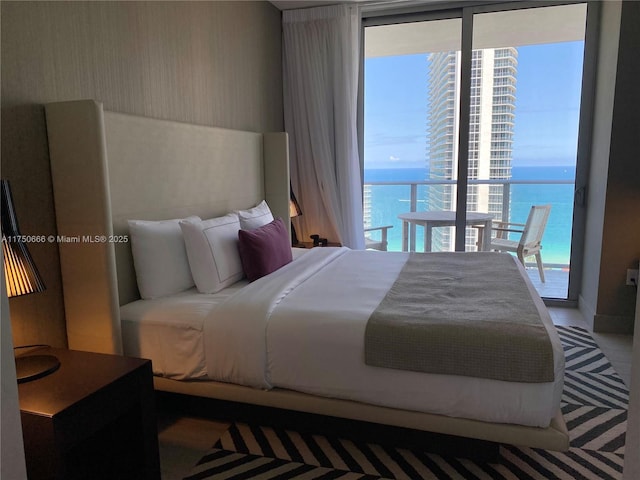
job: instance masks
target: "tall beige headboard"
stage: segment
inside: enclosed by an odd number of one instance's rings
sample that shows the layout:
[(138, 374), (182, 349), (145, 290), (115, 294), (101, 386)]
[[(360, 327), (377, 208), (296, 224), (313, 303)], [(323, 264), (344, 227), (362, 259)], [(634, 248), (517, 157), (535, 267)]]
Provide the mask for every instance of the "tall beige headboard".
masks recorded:
[(128, 236), (127, 219), (155, 220), (197, 215), (208, 219), (234, 210), (250, 208), (265, 198), (275, 216), (288, 218), (289, 178), (288, 145), (286, 132), (260, 133), (224, 129), (149, 118), (104, 111), (101, 104), (89, 99), (45, 105), (56, 214), (69, 348), (108, 353), (122, 353), (119, 306), (139, 298), (129, 243), (120, 241)]

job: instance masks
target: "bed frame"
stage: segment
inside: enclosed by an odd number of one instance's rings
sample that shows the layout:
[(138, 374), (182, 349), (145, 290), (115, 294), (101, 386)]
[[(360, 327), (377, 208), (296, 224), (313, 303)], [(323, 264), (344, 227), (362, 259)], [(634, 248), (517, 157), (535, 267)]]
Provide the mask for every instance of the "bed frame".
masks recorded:
[[(208, 218), (251, 207), (265, 198), (275, 215), (287, 218), (289, 190), (288, 142), (286, 133), (259, 133), (221, 129), (103, 111), (102, 105), (91, 100), (79, 100), (45, 105), (56, 213), (69, 348), (106, 353), (122, 353), (119, 306), (139, 298), (129, 244), (121, 241), (127, 237), (127, 218), (155, 220), (195, 215)], [(560, 411), (547, 429), (485, 422), (402, 410), (310, 395), (282, 389), (266, 391), (214, 381), (179, 381), (155, 377), (154, 382), (156, 390), (330, 416), (509, 444), (563, 451), (569, 448), (569, 436)]]

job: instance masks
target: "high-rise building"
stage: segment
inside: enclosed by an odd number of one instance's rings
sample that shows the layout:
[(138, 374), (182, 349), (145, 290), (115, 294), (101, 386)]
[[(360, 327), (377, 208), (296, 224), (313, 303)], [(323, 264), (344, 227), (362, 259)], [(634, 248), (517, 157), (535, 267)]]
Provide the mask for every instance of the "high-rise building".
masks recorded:
[(363, 223), (365, 228), (372, 226), (371, 217), (371, 184), (363, 184)]
[[(472, 63), (470, 105), (469, 153), (468, 180), (511, 179), (511, 165), (516, 92), (517, 48), (510, 47), (473, 50)], [(427, 155), (431, 180), (453, 180), (457, 179), (458, 159), (460, 64), (460, 52), (430, 53), (428, 57), (429, 105), (427, 122), (428, 128)], [(467, 196), (467, 211), (491, 212), (499, 221), (503, 211), (504, 185), (468, 185)], [(430, 210), (455, 210), (457, 189), (455, 184), (429, 186), (427, 202)], [(433, 251), (450, 251), (454, 249), (454, 227), (435, 229), (433, 233)], [(467, 228), (466, 239), (466, 250), (475, 250), (477, 239), (477, 229)]]

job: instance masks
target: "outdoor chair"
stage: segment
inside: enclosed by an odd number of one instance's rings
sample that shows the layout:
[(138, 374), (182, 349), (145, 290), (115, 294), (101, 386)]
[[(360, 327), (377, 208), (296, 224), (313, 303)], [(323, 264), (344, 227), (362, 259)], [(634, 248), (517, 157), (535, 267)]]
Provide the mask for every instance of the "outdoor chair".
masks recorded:
[[(523, 266), (525, 266), (525, 258), (531, 256), (535, 256), (536, 261), (541, 281), (545, 282), (542, 258), (541, 259), (542, 239), (550, 212), (551, 205), (532, 205), (526, 224), (503, 222), (498, 222), (491, 230), (496, 232), (496, 236), (491, 239), (490, 250), (512, 252), (516, 254)], [(507, 238), (510, 232), (520, 233), (520, 240), (511, 240)]]
[[(367, 249), (372, 249), (384, 251), (387, 251), (388, 243), (388, 229), (393, 228), (392, 224), (387, 226), (373, 227), (367, 227), (364, 229), (365, 233), (365, 247)], [(372, 239), (368, 234), (367, 236), (366, 233), (376, 231), (381, 230), (381, 240)]]

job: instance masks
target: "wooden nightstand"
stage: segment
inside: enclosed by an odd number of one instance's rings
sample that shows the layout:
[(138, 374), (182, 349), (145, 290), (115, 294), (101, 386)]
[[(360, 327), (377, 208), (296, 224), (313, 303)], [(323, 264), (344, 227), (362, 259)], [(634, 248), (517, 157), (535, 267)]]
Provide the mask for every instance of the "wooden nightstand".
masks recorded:
[(151, 362), (143, 359), (51, 348), (46, 347), (28, 353), (56, 355), (61, 363), (60, 368), (48, 376), (18, 385), (28, 479), (160, 479), (160, 471)]

